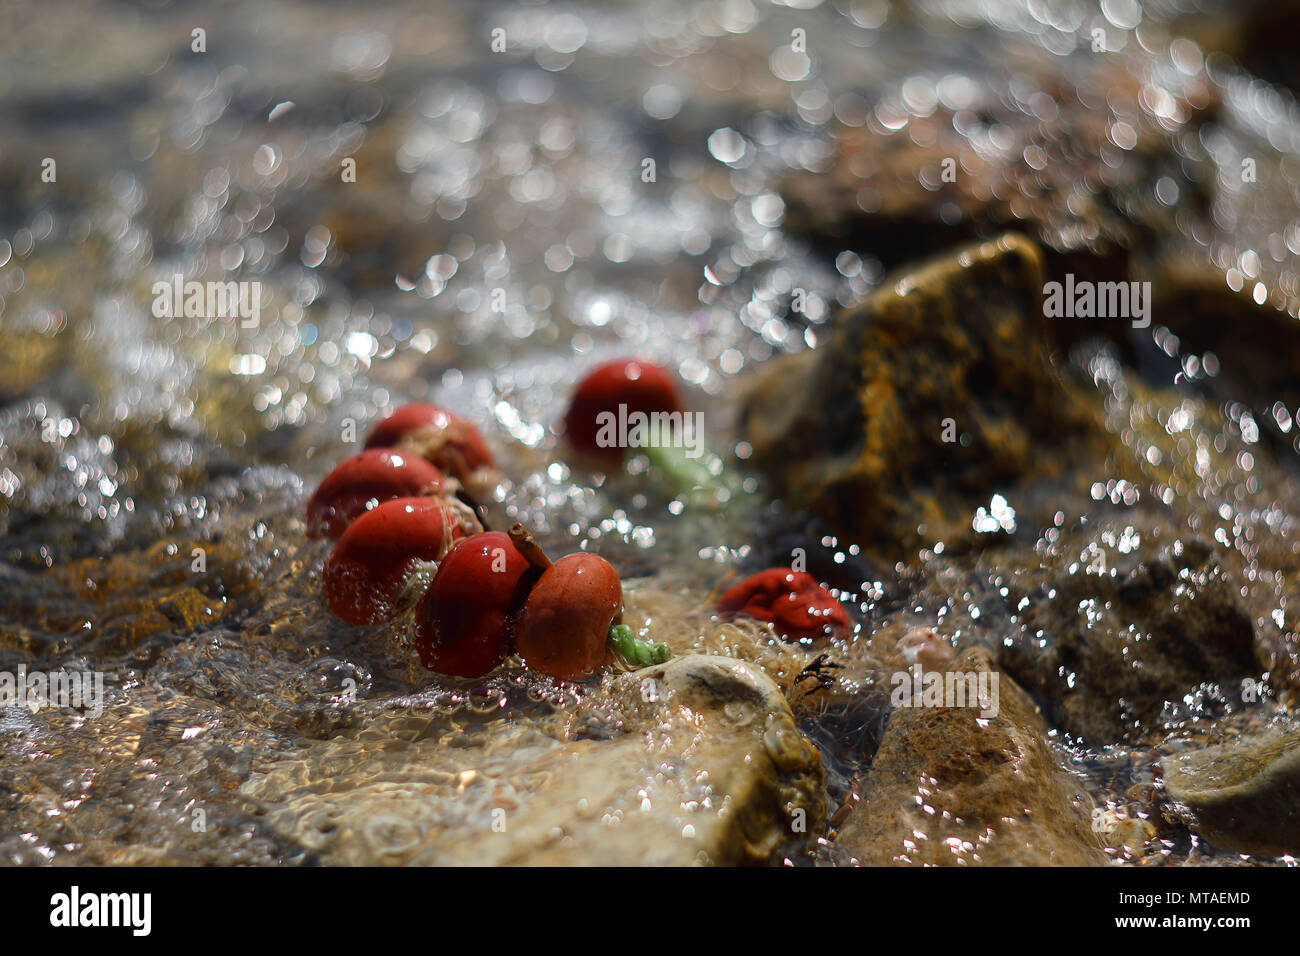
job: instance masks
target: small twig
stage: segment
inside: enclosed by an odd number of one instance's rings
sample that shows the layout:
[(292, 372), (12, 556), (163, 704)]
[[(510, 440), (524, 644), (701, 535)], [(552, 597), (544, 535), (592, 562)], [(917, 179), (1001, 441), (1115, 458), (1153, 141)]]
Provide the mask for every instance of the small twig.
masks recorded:
[(707, 607), (713, 605), (718, 594), (723, 590), (726, 583), (738, 575), (738, 570), (733, 568), (727, 572), (719, 582), (717, 582), (703, 603), (702, 607)]
[(797, 675), (792, 686), (797, 687), (804, 679), (813, 678), (817, 683), (813, 688), (803, 693), (805, 698), (819, 692), (828, 689), (834, 682), (835, 676), (831, 671), (835, 669), (843, 669), (843, 665), (830, 660), (828, 654), (823, 653), (816, 658)]
[(843, 665), (830, 660), (829, 654), (823, 653), (818, 655), (815, 659), (800, 672), (795, 680), (796, 684), (807, 677), (813, 677), (819, 680), (833, 676), (823, 672), (832, 669), (843, 669)]
[(517, 549), (533, 568), (540, 572), (544, 572), (552, 566), (552, 562), (531, 534), (522, 524), (517, 522), (509, 530), (508, 534)]

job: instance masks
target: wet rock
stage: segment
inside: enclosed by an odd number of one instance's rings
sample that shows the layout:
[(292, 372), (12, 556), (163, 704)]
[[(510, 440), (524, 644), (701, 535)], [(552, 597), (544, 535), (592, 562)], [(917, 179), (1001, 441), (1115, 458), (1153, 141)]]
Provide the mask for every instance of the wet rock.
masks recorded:
[(886, 279), (876, 293), (833, 319), (829, 341), (812, 352), (769, 363), (744, 402), (740, 431), (752, 445), (754, 464), (768, 472), (788, 504), (820, 514), (835, 530), (890, 557), (905, 557), (927, 542), (944, 541), (949, 549), (973, 538), (970, 514), (1010, 483), (1059, 475), (1072, 445), (1096, 448), (1101, 440), (1093, 412), (1051, 366), (1034, 333), (1035, 317), (1042, 314), (1043, 263), (1037, 246), (1020, 235), (1008, 234), (997, 240), (964, 248)]
[(146, 692), (129, 701), (109, 679), (105, 711), (99, 716), (69, 708), (45, 707), (34, 713), (12, 707), (0, 724), (0, 806), (5, 807), (5, 825), (0, 831), (0, 860), (13, 865), (49, 865), (54, 858), (75, 858), (89, 865), (165, 865), (170, 866), (299, 864), (309, 862), (307, 852), (287, 841), (256, 816), (256, 807), (236, 798), (256, 754), (283, 753), (289, 743), (235, 719), (206, 702), (170, 695), (166, 701)]
[[(659, 666), (614, 678), (607, 704), (597, 712), (546, 715), (515, 711), (468, 734), (430, 728), (411, 742), (382, 747), (342, 738), (314, 744), (306, 759), (267, 768), (245, 789), (248, 796), (270, 807), (266, 819), (330, 863), (491, 864), (561, 865), (570, 864), (638, 865), (771, 863), (795, 852), (819, 827), (826, 812), (821, 758), (798, 730), (780, 689), (752, 664), (706, 655), (688, 655)], [(509, 752), (509, 770), (500, 760)]]
[(1192, 38), (1203, 50), (1225, 53), (1251, 73), (1270, 82), (1284, 84), (1294, 91), (1300, 91), (1300, 57), (1292, 40), (1300, 29), (1300, 11), (1291, 5), (1273, 3), (1268, 0), (1235, 0), (1237, 2), (1195, 12), (1187, 11), (1174, 19), (1171, 25), (1177, 34)]
[(1001, 661), (1009, 673), (1043, 704), (1050, 723), (1095, 745), (1136, 741), (1161, 732), (1158, 723), (1166, 705), (1196, 691), (1205, 683), (1239, 686), (1242, 678), (1257, 673), (1254, 626), (1242, 603), (1240, 585), (1207, 540), (1191, 537), (1160, 545), (1158, 534), (1129, 531), (1069, 535), (1041, 561), (1037, 573), (1012, 579), (1007, 598), (1008, 607), (1020, 607), (1021, 632), (1002, 646)]
[(869, 765), (882, 740), (895, 707), (893, 675), (912, 669), (918, 662), (925, 671), (940, 670), (951, 664), (954, 656), (951, 640), (927, 626), (917, 626), (909, 613), (898, 613), (890, 617), (869, 635), (864, 633), (845, 646), (834, 646), (811, 661), (788, 693), (795, 715), (807, 723), (826, 760), (848, 766)]
[[(1070, 782), (1060, 769), (1046, 737), (1046, 727), (1030, 698), (1005, 675), (999, 675), (996, 716), (982, 719), (980, 706), (901, 707), (893, 713), (862, 790), (862, 800), (851, 812), (836, 838), (836, 847), (866, 865), (1101, 865), (1107, 861), (1084, 813), (1073, 804)], [(958, 657), (952, 671), (963, 673), (995, 673), (989, 653), (974, 647)]]
[[(1189, 155), (1188, 135), (1218, 111), (1219, 101), (1203, 76), (1187, 77), (1161, 88), (1170, 95), (1157, 118), (1148, 106), (1143, 79), (1106, 57), (1097, 57), (1068, 83), (1055, 75), (1024, 76), (1025, 87), (1000, 94), (990, 85), (958, 109), (940, 105), (928, 115), (910, 115), (903, 104), (885, 98), (864, 126), (837, 128), (835, 158), (826, 172), (794, 174), (782, 186), (788, 230), (802, 234), (831, 254), (847, 248), (876, 257), (890, 268), (972, 239), (992, 237), (1007, 229), (1024, 230), (1043, 246), (1048, 274), (1056, 280), (1071, 272), (1080, 280), (1108, 281), (1135, 277), (1159, 237), (1177, 234), (1172, 208), (1155, 200), (1159, 180), (1178, 191), (1180, 216), (1206, 218), (1215, 170), (1202, 154)], [(1123, 338), (1123, 325), (1104, 327), (1089, 320), (1060, 320), (1049, 330), (1060, 342), (1096, 334)]]
[(1155, 282), (1154, 316), (1175, 335), (1163, 346), (1184, 363), (1187, 356), (1196, 356), (1198, 370), (1207, 353), (1213, 353), (1214, 375), (1222, 394), (1251, 403), (1261, 433), (1272, 436), (1284, 449), (1295, 441), (1295, 412), (1300, 403), (1300, 324), (1274, 301), (1255, 301), (1257, 282), (1248, 279), (1238, 282), (1240, 289), (1230, 288), (1221, 270), (1211, 269), (1181, 258), (1164, 264)]
[(1219, 745), (1173, 755), (1163, 763), (1166, 790), (1175, 811), (1189, 827), (1222, 850), (1266, 856), (1300, 853), (1300, 729), (1274, 730), (1246, 736)]

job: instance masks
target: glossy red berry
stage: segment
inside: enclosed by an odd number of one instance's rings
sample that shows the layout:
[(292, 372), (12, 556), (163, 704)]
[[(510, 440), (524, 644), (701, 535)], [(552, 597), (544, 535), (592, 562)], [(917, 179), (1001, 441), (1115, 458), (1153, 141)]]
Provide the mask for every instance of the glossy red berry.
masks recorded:
[(615, 445), (601, 444), (601, 413), (609, 413), (617, 419), (620, 405), (626, 406), (627, 413), (682, 412), (683, 406), (675, 378), (659, 366), (633, 358), (622, 358), (602, 364), (586, 375), (576, 388), (564, 420), (566, 437), (574, 446), (586, 452), (603, 457), (622, 457), (623, 449)]
[(473, 473), (479, 469), (493, 467), (494, 461), (490, 450), (477, 428), (464, 418), (440, 406), (422, 403), (403, 405), (372, 429), (366, 443), (367, 448), (387, 447), (408, 450), (421, 456), (465, 484), (469, 484)]
[(543, 572), (529, 593), (515, 629), (516, 648), (529, 666), (540, 672), (561, 680), (580, 681), (592, 676), (606, 660), (608, 630), (622, 609), (622, 594), (619, 576), (609, 562), (597, 555), (578, 553), (562, 557)]
[(850, 621), (847, 612), (836, 598), (809, 574), (787, 568), (771, 568), (753, 575), (726, 590), (717, 601), (717, 609), (725, 618), (748, 617), (773, 623), (776, 633), (788, 641), (810, 640), (850, 628)]
[(443, 559), (417, 610), (415, 646), (425, 667), (438, 673), (469, 678), (481, 677), (496, 668), (511, 651), (513, 624), (536, 574), (506, 533), (485, 531), (459, 541)]
[(338, 464), (325, 478), (307, 505), (308, 533), (312, 536), (338, 537), (362, 513), (389, 499), (433, 495), (441, 490), (444, 482), (442, 473), (432, 465), (417, 456), (388, 449), (375, 448), (364, 451)]
[(466, 507), (451, 499), (407, 497), (388, 500), (358, 517), (335, 543), (324, 567), (323, 595), (332, 612), (351, 625), (372, 624), (391, 619), (401, 612), (407, 580), (421, 562), (439, 562), (454, 541), (480, 529)]

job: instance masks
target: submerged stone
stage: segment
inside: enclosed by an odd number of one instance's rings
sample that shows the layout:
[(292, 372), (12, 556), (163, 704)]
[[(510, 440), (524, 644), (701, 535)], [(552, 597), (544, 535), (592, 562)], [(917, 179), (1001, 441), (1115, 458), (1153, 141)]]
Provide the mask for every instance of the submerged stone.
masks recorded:
[(1190, 828), (1222, 850), (1268, 856), (1300, 853), (1300, 730), (1276, 730), (1245, 736), (1223, 744), (1174, 755), (1163, 763), (1166, 791), (1177, 814)]
[(1153, 309), (1175, 338), (1163, 342), (1174, 349), (1174, 358), (1185, 361), (1187, 356), (1212, 356), (1213, 379), (1222, 395), (1249, 402), (1262, 434), (1274, 439), (1284, 456), (1294, 448), (1294, 418), (1291, 410), (1300, 406), (1300, 324), (1277, 302), (1281, 292), (1274, 286), (1271, 300), (1262, 300), (1263, 282), (1247, 280), (1234, 291), (1219, 270), (1209, 269), (1184, 258), (1175, 258), (1164, 264), (1155, 283), (1156, 301)]
[[(837, 848), (865, 865), (1101, 865), (1107, 861), (1083, 811), (1074, 804), (1070, 782), (1060, 769), (1046, 737), (1047, 729), (1030, 698), (1005, 675), (1000, 675), (996, 716), (984, 717), (979, 706), (914, 706), (895, 709), (865, 782), (861, 799), (836, 837)], [(956, 658), (952, 671), (992, 675), (995, 669), (987, 652), (974, 647)]]
[(311, 753), (258, 774), (244, 793), (267, 808), (267, 822), (330, 864), (652, 865), (773, 863), (794, 852), (823, 824), (825, 797), (820, 755), (799, 731), (780, 689), (755, 666), (741, 661), (697, 654), (617, 677), (599, 710), (563, 715), (530, 708), (501, 715), (474, 730), (430, 732), (383, 747), (344, 737), (313, 743)]
[(1158, 533), (1143, 533), (1135, 554), (1106, 553), (1097, 546), (1100, 539), (1113, 536), (1093, 530), (1064, 537), (1052, 552), (1043, 556), (1035, 574), (1011, 579), (1007, 605), (1019, 608), (1020, 633), (1003, 642), (1000, 658), (1009, 673), (1042, 703), (1051, 724), (1096, 745), (1161, 736), (1158, 720), (1169, 702), (1177, 701), (1207, 682), (1235, 687), (1261, 669), (1256, 660), (1254, 625), (1241, 600), (1241, 584), (1207, 540), (1191, 536), (1157, 547)]
[[(793, 172), (781, 186), (787, 210), (786, 227), (833, 253), (846, 248), (878, 258), (889, 268), (966, 241), (994, 236), (1007, 229), (1023, 230), (1042, 246), (1049, 276), (1060, 281), (1068, 275), (1092, 282), (1145, 278), (1149, 254), (1178, 233), (1174, 204), (1151, 200), (1154, 196), (1177, 194), (1177, 215), (1187, 222), (1209, 223), (1206, 212), (1215, 199), (1216, 168), (1188, 144), (1221, 109), (1217, 93), (1202, 77), (1180, 75), (1163, 85), (1159, 116), (1150, 107), (1145, 77), (1109, 57), (1091, 57), (1063, 84), (1059, 75), (1020, 76), (1036, 90), (1031, 103), (989, 87), (972, 94), (972, 102), (959, 109), (940, 104), (929, 116), (907, 116), (904, 128), (878, 122), (879, 114), (897, 109), (886, 101), (877, 106), (877, 121), (834, 128), (834, 156), (825, 172)], [(1047, 330), (1060, 345), (1098, 334), (1122, 341), (1125, 325), (1064, 320)]]

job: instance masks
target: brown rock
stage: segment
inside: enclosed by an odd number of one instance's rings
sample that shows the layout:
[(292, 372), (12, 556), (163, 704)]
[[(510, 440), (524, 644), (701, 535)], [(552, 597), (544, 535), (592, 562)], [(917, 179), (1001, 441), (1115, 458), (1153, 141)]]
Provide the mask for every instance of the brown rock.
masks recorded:
[[(1009, 229), (1025, 231), (1043, 247), (1048, 275), (1057, 280), (1072, 272), (1079, 280), (1108, 281), (1137, 277), (1159, 238), (1178, 235), (1173, 209), (1154, 200), (1157, 182), (1165, 176), (1178, 186), (1178, 213), (1208, 220), (1215, 170), (1192, 161), (1179, 137), (1191, 135), (1220, 109), (1213, 87), (1200, 75), (1161, 88), (1171, 96), (1164, 117), (1156, 117), (1146, 104), (1143, 80), (1109, 57), (1098, 57), (1067, 83), (1049, 74), (1034, 75), (1036, 107), (989, 87), (959, 111), (940, 106), (929, 116), (908, 115), (904, 126), (881, 124), (877, 113), (862, 126), (835, 130), (836, 156), (826, 173), (795, 173), (783, 185), (787, 230), (804, 234), (832, 254), (846, 248), (874, 256), (890, 268), (976, 238), (989, 238)], [(1047, 332), (1061, 344), (1098, 333), (1122, 340), (1123, 325), (1062, 319)], [(881, 108), (902, 120), (901, 105), (885, 103)]]
[(1300, 731), (1273, 730), (1173, 756), (1163, 763), (1166, 789), (1177, 813), (1191, 828), (1222, 850), (1269, 856), (1300, 853)]
[(1244, 676), (1258, 675), (1253, 624), (1241, 600), (1241, 581), (1223, 566), (1222, 557), (1206, 539), (1190, 537), (1156, 549), (1154, 534), (1144, 534), (1138, 553), (1100, 555), (1089, 568), (1081, 558), (1098, 533), (1093, 529), (1062, 539), (1058, 547), (1041, 557), (1036, 574), (1009, 582), (1008, 607), (1020, 607), (1021, 634), (1005, 645), (1000, 656), (1006, 670), (1045, 706), (1050, 723), (1097, 746), (1162, 736), (1157, 724), (1167, 701), (1177, 701), (1206, 681), (1237, 687)]
[(970, 246), (887, 278), (871, 297), (834, 317), (829, 341), (815, 351), (769, 364), (744, 402), (740, 429), (752, 445), (754, 463), (768, 472), (790, 505), (818, 513), (837, 531), (892, 558), (908, 556), (923, 544), (941, 540), (951, 549), (972, 537), (970, 513), (1011, 482), (1059, 475), (1065, 457), (1061, 452), (1077, 440), (1095, 449), (1101, 440), (1093, 413), (1051, 367), (1033, 329), (1042, 312), (1043, 263), (1037, 246), (1020, 235), (1008, 234), (995, 241)]
[[(863, 788), (862, 799), (837, 835), (836, 847), (866, 865), (1101, 865), (1107, 861), (1084, 813), (1072, 804), (1070, 787), (1047, 741), (1045, 724), (1027, 695), (1007, 677), (999, 675), (996, 715), (983, 720), (980, 707), (907, 707), (894, 711)], [(952, 671), (994, 674), (988, 652), (973, 647), (958, 657)]]
[[(1165, 263), (1154, 282), (1153, 315), (1177, 336), (1178, 352), (1199, 356), (1212, 351), (1218, 363), (1217, 379), (1233, 397), (1251, 402), (1262, 431), (1279, 440), (1283, 448), (1293, 444), (1295, 431), (1292, 410), (1300, 406), (1300, 323), (1284, 310), (1285, 296), (1272, 282), (1272, 299), (1261, 303), (1255, 301), (1255, 279), (1245, 279), (1239, 291), (1229, 288), (1222, 271), (1185, 258)], [(1280, 410), (1286, 422), (1285, 431), (1279, 429), (1277, 417)]]
[(407, 745), (378, 749), (345, 737), (314, 743), (312, 754), (258, 774), (245, 793), (268, 806), (272, 824), (331, 863), (363, 864), (396, 863), (452, 865), (654, 865), (773, 863), (797, 851), (822, 824), (826, 809), (821, 756), (798, 730), (780, 689), (755, 666), (738, 660), (694, 654), (617, 678), (598, 724), (619, 726), (617, 733), (555, 734), (552, 720), (540, 714), (513, 713), (484, 727), (472, 738), (423, 736)]

